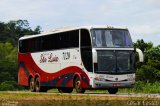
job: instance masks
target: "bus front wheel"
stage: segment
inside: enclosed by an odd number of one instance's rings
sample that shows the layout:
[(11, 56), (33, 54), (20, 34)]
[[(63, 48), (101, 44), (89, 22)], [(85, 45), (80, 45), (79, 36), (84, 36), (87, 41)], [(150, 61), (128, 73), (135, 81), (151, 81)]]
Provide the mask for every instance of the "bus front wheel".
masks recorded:
[(78, 77), (77, 76), (74, 82), (74, 86), (77, 93), (84, 93), (86, 91), (84, 90), (86, 89), (82, 88), (80, 78)]
[(118, 88), (109, 88), (108, 90), (109, 94), (116, 94), (118, 92)]

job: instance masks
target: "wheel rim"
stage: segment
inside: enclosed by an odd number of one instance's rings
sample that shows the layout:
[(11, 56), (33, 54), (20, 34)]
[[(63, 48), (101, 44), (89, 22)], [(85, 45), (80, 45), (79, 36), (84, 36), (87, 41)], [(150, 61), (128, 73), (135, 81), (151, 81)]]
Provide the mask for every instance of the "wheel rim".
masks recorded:
[(39, 80), (37, 78), (36, 83), (35, 87), (36, 85), (36, 92), (39, 92), (40, 88)]
[(77, 81), (76, 83), (76, 87), (79, 88), (80, 88), (80, 81)]
[(78, 92), (82, 91), (81, 90), (81, 83), (78, 79), (78, 81), (76, 81), (75, 87)]
[(30, 90), (33, 91), (34, 91), (34, 81), (35, 80), (31, 79), (30, 84)]

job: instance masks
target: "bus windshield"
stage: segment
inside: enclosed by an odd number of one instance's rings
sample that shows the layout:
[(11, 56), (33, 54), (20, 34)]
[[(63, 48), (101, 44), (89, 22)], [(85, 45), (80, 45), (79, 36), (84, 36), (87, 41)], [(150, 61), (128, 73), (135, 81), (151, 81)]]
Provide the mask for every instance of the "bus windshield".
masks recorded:
[(93, 42), (93, 47), (100, 48), (111, 47), (128, 48), (132, 47), (132, 42), (129, 32), (126, 30), (117, 30), (119, 29), (115, 30), (117, 29), (112, 30), (104, 29), (94, 29), (91, 31)]

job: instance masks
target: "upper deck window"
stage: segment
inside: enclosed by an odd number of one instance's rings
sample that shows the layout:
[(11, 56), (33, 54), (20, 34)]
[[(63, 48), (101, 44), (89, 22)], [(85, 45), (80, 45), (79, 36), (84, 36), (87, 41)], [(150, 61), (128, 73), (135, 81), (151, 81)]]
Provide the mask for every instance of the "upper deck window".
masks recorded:
[(123, 47), (127, 48), (132, 47), (132, 42), (129, 32), (126, 30), (116, 30), (100, 29), (95, 29), (91, 31), (92, 35), (93, 43), (93, 47), (99, 47), (97, 48), (102, 47)]
[(45, 51), (56, 50), (61, 49), (65, 49), (78, 48), (79, 46), (79, 30), (71, 30), (73, 31), (68, 31), (54, 34), (50, 34), (42, 36), (32, 38), (21, 40), (19, 42), (19, 52), (24, 53), (40, 52)]

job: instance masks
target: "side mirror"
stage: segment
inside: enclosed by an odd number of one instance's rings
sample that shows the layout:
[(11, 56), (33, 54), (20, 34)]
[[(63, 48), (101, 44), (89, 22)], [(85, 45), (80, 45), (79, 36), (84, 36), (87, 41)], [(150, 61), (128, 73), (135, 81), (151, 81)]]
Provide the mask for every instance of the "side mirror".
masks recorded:
[(144, 57), (143, 53), (140, 49), (136, 48), (136, 52), (138, 53), (139, 57), (139, 62), (144, 62)]

